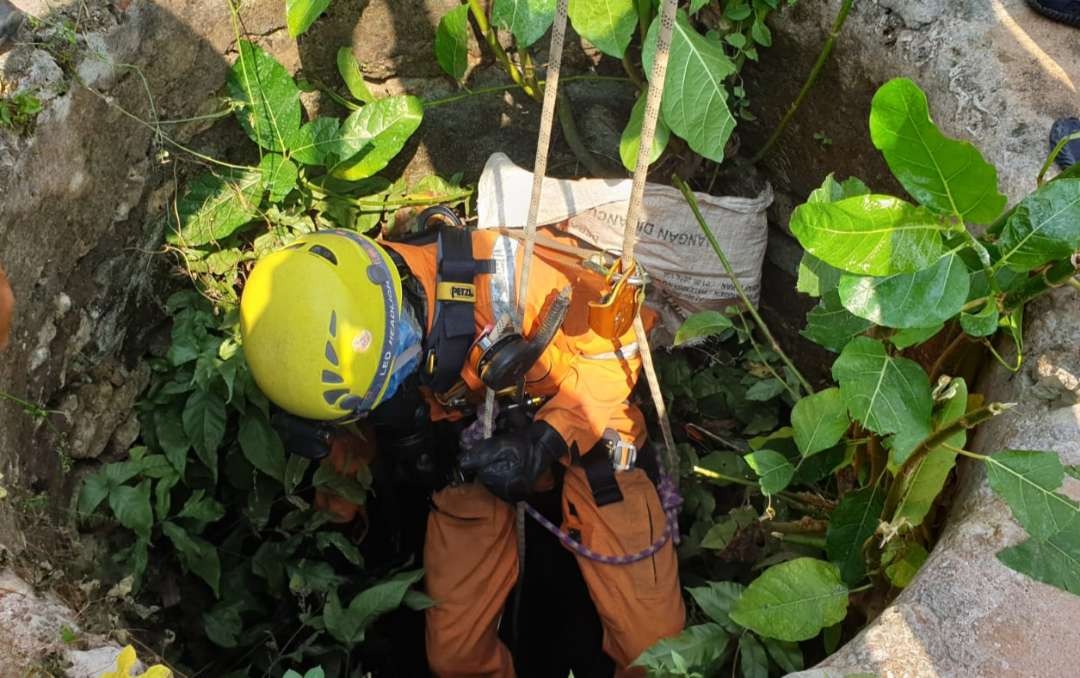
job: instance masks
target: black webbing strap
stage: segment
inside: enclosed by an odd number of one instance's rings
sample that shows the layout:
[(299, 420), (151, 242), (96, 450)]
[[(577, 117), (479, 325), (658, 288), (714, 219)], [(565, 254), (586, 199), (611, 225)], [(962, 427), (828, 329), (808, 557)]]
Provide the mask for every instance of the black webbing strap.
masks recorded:
[(575, 460), (583, 469), (596, 505), (600, 507), (622, 501), (623, 495), (616, 480), (614, 467), (609, 456), (608, 441), (602, 438), (587, 455), (574, 454)]
[(494, 272), (494, 260), (477, 260), (473, 257), (471, 232), (461, 228), (445, 227), (440, 229), (437, 244), (437, 259), (436, 304), (433, 325), (424, 342), (425, 356), (422, 372), (422, 383), (437, 393), (448, 391), (457, 381), (476, 333), (474, 315), (476, 274)]

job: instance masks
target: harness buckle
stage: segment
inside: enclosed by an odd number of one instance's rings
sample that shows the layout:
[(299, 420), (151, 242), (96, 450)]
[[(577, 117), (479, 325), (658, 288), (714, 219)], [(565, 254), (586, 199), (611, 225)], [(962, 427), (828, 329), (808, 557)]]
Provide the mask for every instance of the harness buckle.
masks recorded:
[(615, 339), (626, 333), (631, 327), (634, 319), (638, 314), (645, 298), (645, 278), (638, 266), (636, 261), (630, 264), (629, 268), (624, 270), (622, 261), (620, 259), (606, 271), (605, 282), (611, 290), (598, 302), (588, 302), (588, 320), (590, 328), (597, 334), (607, 339)]
[(635, 468), (637, 456), (637, 448), (634, 444), (624, 441), (620, 438), (607, 440), (608, 453), (612, 466), (616, 472), (624, 472)]

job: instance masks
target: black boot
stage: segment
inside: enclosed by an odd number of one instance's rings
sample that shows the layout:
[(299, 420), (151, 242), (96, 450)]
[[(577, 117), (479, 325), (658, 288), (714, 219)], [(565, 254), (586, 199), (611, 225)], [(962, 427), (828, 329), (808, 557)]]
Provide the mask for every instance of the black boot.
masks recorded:
[(1080, 0), (1027, 0), (1028, 4), (1032, 6), (1038, 12), (1056, 21), (1078, 27), (1080, 27)]
[[(1073, 117), (1056, 119), (1051, 129), (1049, 137), (1049, 144), (1051, 149), (1055, 148), (1060, 141), (1069, 136), (1080, 132), (1080, 119)], [(1080, 162), (1080, 139), (1073, 139), (1064, 146), (1056, 158), (1057, 165), (1064, 170)]]

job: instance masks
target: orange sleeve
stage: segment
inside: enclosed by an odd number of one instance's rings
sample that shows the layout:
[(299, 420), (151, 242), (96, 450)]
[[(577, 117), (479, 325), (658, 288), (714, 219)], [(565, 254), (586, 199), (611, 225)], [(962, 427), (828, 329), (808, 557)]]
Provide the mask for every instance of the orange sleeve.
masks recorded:
[(6, 347), (8, 341), (15, 300), (5, 274), (2, 268), (0, 268), (0, 351)]
[(610, 353), (605, 356), (577, 355), (568, 368), (556, 392), (538, 411), (536, 418), (549, 424), (559, 432), (569, 447), (577, 446), (579, 454), (586, 454), (600, 441), (607, 429), (612, 429), (622, 440), (639, 445), (644, 444), (645, 426), (640, 411), (628, 401), (640, 369), (640, 361), (636, 356), (626, 359)]

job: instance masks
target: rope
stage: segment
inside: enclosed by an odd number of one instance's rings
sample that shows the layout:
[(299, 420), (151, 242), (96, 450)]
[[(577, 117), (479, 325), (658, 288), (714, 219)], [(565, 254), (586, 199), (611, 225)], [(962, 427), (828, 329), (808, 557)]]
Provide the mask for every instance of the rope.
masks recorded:
[(520, 281), (518, 288), (517, 311), (515, 319), (515, 326), (519, 332), (523, 332), (524, 315), (535, 240), (539, 209), (541, 202), (542, 182), (546, 175), (551, 135), (557, 102), (557, 96), (568, 11), (568, 0), (559, 0), (552, 29), (552, 36), (549, 49), (549, 58), (533, 174), (531, 197), (525, 233), (525, 243)]
[[(627, 271), (632, 263), (649, 163), (666, 75), (672, 33), (676, 16), (677, 0), (664, 0), (659, 19), (660, 23), (652, 71), (650, 77), (629, 204), (625, 223), (622, 256), (623, 266)], [(662, 467), (668, 471), (677, 492), (679, 473), (679, 461), (665, 403), (653, 362), (647, 335), (639, 313), (633, 322), (636, 340), (639, 346), (642, 364), (661, 430), (665, 451)]]

